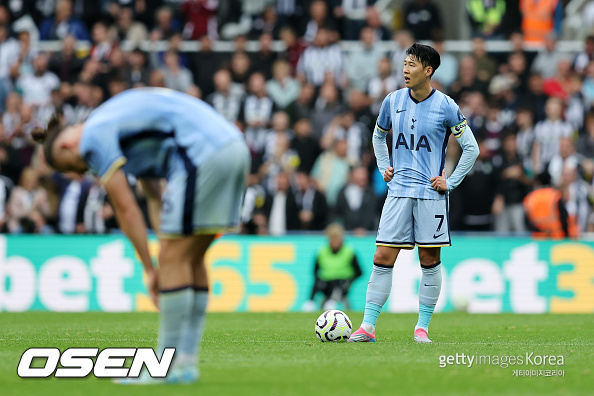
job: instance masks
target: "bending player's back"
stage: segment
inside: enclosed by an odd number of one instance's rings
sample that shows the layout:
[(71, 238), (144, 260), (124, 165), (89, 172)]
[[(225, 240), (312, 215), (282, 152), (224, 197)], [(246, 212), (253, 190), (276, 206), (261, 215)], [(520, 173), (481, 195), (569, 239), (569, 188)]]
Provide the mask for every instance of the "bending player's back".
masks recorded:
[(199, 162), (220, 147), (233, 140), (241, 138), (241, 132), (206, 103), (200, 100), (179, 92), (162, 88), (138, 88), (125, 91), (110, 99), (93, 111), (85, 124), (85, 133), (107, 134), (112, 133), (118, 134), (118, 140), (127, 139), (132, 139), (137, 135), (151, 133), (163, 133), (172, 134), (177, 145), (186, 149), (190, 157)]

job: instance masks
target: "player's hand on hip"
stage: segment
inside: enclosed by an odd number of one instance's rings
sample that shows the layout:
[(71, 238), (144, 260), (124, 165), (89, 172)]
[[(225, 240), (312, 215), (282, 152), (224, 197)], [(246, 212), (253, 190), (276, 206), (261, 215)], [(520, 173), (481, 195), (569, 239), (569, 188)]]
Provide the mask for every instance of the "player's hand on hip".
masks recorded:
[(389, 182), (392, 180), (393, 176), (393, 167), (388, 167), (385, 171), (383, 177), (383, 178), (385, 182)]
[(445, 171), (444, 169), (441, 176), (436, 176), (431, 178), (432, 186), (436, 191), (447, 191), (447, 187)]

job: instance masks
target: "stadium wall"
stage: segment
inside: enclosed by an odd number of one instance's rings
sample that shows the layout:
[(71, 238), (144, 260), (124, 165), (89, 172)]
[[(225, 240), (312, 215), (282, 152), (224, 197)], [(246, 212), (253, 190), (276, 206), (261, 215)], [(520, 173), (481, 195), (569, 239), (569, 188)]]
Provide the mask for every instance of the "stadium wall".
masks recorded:
[[(456, 236), (451, 247), (442, 250), (444, 281), (438, 311), (466, 310), (470, 312), (494, 313), (505, 312), (530, 313), (594, 313), (594, 242), (580, 241), (540, 241), (523, 238)], [(145, 292), (141, 267), (130, 243), (122, 236), (2, 236), (0, 240), (0, 311), (148, 311), (155, 310)], [(323, 236), (257, 237), (252, 236), (226, 236), (216, 241), (207, 256), (212, 294), (210, 309), (214, 311), (298, 311), (309, 296), (313, 282), (313, 266), (316, 253), (327, 241)], [(396, 266), (392, 294), (386, 309), (393, 312), (416, 312), (418, 303), (417, 292), (420, 273), (416, 252), (403, 250)], [(373, 237), (350, 237), (346, 242), (356, 250), (364, 274), (354, 283), (349, 296), (353, 310), (361, 311), (364, 307), (365, 293), (375, 246)], [(151, 241), (151, 253), (157, 255), (158, 242)]]

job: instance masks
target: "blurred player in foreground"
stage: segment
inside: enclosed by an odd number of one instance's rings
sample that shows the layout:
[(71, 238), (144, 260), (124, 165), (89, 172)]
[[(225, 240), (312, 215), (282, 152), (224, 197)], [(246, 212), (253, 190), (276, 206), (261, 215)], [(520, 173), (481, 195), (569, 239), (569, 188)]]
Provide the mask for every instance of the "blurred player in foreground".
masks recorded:
[[(373, 145), (379, 170), (388, 184), (389, 192), (383, 208), (377, 235), (373, 269), (367, 290), (364, 318), (361, 327), (350, 337), (349, 342), (375, 342), (375, 328), (378, 317), (391, 291), (393, 268), (400, 249), (413, 249), (417, 244), (422, 273), (419, 288), (419, 317), (414, 333), (414, 340), (418, 342), (431, 342), (428, 337), (429, 323), (440, 294), (442, 280), (440, 254), (441, 247), (450, 246), (448, 206), (448, 192), (457, 187), (472, 167), (478, 155), (478, 145), (457, 104), (448, 96), (432, 88), (430, 83), (431, 77), (440, 64), (440, 56), (432, 47), (416, 43), (407, 50), (403, 71), (406, 88), (392, 92), (383, 101), (374, 132)], [(454, 135), (463, 150), (459, 163), (450, 177), (446, 179), (444, 168), (447, 146), (450, 134)], [(385, 137), (391, 128), (393, 132), (392, 167)]]
[[(197, 355), (205, 320), (209, 286), (204, 260), (205, 253), (218, 231), (238, 226), (240, 206), (247, 172), (250, 167), (249, 153), (241, 133), (208, 105), (185, 94), (158, 88), (141, 88), (126, 91), (109, 100), (93, 111), (84, 124), (62, 127), (56, 117), (52, 119), (46, 131), (37, 134), (36, 140), (44, 142), (44, 154), (49, 165), (62, 172), (70, 171), (82, 174), (89, 170), (101, 178), (114, 209), (121, 228), (134, 245), (146, 272), (150, 295), (160, 309), (158, 356), (167, 347), (176, 347), (175, 359), (166, 379), (151, 379), (144, 371), (137, 380), (126, 380), (121, 383), (190, 383), (198, 380)], [(146, 224), (127, 181), (126, 172), (139, 178), (147, 196), (150, 220), (160, 239), (159, 270), (154, 269), (148, 250)], [(164, 177), (167, 181), (165, 192), (161, 192), (161, 181)]]

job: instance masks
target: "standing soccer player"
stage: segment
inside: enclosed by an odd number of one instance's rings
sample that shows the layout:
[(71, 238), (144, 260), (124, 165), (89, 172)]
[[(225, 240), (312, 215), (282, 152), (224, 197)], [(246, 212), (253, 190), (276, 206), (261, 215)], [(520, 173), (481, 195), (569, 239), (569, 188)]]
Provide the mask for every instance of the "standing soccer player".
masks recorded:
[[(158, 353), (161, 357), (165, 348), (173, 346), (176, 350), (172, 367), (164, 380), (151, 379), (144, 371), (139, 378), (121, 383), (149, 384), (162, 382), (175, 383), (190, 383), (198, 380), (197, 358), (198, 348), (204, 325), (208, 296), (208, 282), (204, 256), (217, 232), (238, 225), (240, 205), (247, 173), (250, 168), (249, 152), (240, 131), (205, 103), (188, 95), (161, 88), (140, 88), (126, 91), (110, 99), (93, 111), (85, 123), (64, 127), (54, 117), (45, 133), (35, 139), (44, 142), (44, 154), (49, 165), (60, 171), (84, 173), (88, 170), (100, 177), (113, 206), (121, 229), (133, 243), (147, 274), (149, 293), (160, 309)], [(139, 178), (147, 197), (150, 221), (160, 238), (159, 273), (154, 269), (148, 248), (145, 222), (127, 180), (126, 172)], [(167, 179), (165, 191), (161, 191), (161, 179)]]
[[(413, 249), (417, 244), (422, 273), (419, 288), (419, 317), (414, 333), (414, 340), (418, 342), (431, 342), (428, 337), (429, 323), (440, 294), (442, 280), (440, 254), (441, 247), (450, 246), (448, 207), (448, 192), (457, 187), (472, 167), (478, 155), (478, 145), (457, 104), (448, 96), (432, 88), (429, 80), (440, 64), (440, 55), (432, 47), (416, 43), (407, 50), (403, 71), (406, 88), (392, 92), (383, 101), (374, 132), (373, 145), (379, 170), (388, 184), (389, 193), (383, 208), (377, 235), (373, 269), (367, 289), (364, 317), (361, 327), (350, 337), (349, 342), (375, 342), (375, 327), (379, 314), (391, 291), (393, 266), (401, 249)], [(446, 178), (444, 167), (448, 141), (451, 133), (455, 136), (463, 151), (457, 167), (450, 177)], [(391, 127), (393, 131), (392, 167), (385, 139)]]

